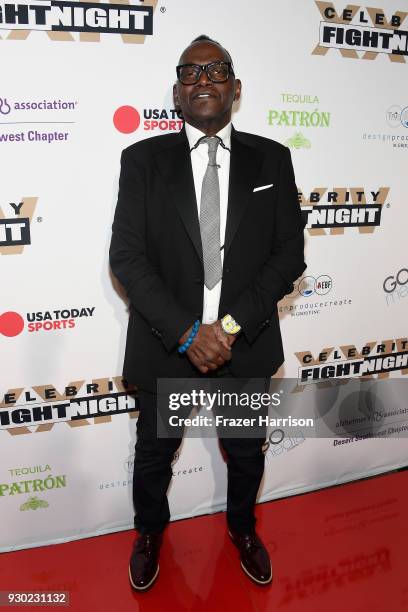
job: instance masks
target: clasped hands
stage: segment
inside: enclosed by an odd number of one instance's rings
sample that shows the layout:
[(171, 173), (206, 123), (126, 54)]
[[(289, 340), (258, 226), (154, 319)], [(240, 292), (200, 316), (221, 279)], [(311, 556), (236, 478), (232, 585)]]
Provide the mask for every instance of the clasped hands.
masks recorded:
[[(225, 333), (219, 320), (211, 324), (201, 324), (195, 337), (192, 343), (185, 353), (190, 360), (197, 369), (204, 374), (211, 370), (215, 370), (226, 362), (232, 358), (231, 348), (236, 338), (236, 336)], [(191, 327), (183, 334), (178, 343), (183, 344), (189, 336), (192, 328)]]

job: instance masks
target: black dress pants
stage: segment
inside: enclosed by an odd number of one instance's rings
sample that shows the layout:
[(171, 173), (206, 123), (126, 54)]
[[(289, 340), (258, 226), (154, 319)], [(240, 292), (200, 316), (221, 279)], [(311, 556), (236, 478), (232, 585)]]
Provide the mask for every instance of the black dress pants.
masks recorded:
[[(141, 534), (161, 532), (169, 521), (170, 516), (167, 493), (172, 476), (172, 463), (175, 453), (183, 438), (157, 438), (157, 394), (139, 390), (140, 415), (137, 424), (137, 440), (135, 446), (135, 455), (133, 481), (133, 498), (135, 510), (134, 526)], [(254, 513), (254, 508), (257, 494), (264, 470), (264, 454), (262, 448), (265, 441), (264, 438), (219, 438), (227, 457), (227, 473), (228, 477), (227, 500), (227, 524), (240, 533), (252, 533), (255, 528), (256, 519)], [(231, 376), (227, 367), (215, 372), (215, 376)], [(265, 390), (270, 380), (265, 379)], [(213, 372), (205, 377), (214, 376)]]

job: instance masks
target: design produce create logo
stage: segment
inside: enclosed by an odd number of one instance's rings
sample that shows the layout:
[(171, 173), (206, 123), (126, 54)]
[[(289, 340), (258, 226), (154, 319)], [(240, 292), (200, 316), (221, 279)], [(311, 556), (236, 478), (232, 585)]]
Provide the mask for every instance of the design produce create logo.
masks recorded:
[[(30, 332), (51, 331), (74, 328), (76, 325), (76, 320), (84, 317), (88, 318), (94, 315), (95, 307), (90, 307), (70, 308), (48, 311), (41, 311), (26, 313), (27, 331)], [(11, 310), (0, 315), (0, 334), (5, 336), (12, 337), (19, 335), (23, 331), (25, 323), (24, 318), (18, 313)]]
[(96, 419), (95, 423), (105, 423), (111, 421), (112, 416), (120, 414), (128, 414), (131, 419), (137, 417), (138, 407), (135, 401), (135, 390), (121, 377), (95, 379), (88, 383), (84, 380), (70, 382), (60, 393), (53, 384), (40, 385), (27, 388), (14, 388), (7, 391), (0, 398), (0, 429), (5, 429), (12, 435), (49, 431), (53, 428), (56, 423), (65, 423), (71, 427), (86, 426), (91, 424), (88, 419)]
[[(397, 11), (388, 18), (382, 9), (349, 4), (338, 14), (332, 2), (316, 0), (316, 4), (324, 21), (320, 22), (319, 37), (319, 42), (311, 54), (325, 56), (330, 48), (339, 50), (342, 56), (347, 58), (373, 60), (380, 53), (386, 53), (392, 62), (405, 63), (405, 58), (408, 54), (408, 32), (401, 29), (408, 13), (404, 11)], [(360, 56), (358, 52), (363, 52)]]
[(296, 290), (298, 294), (304, 297), (309, 297), (314, 294), (321, 295), (325, 295), (331, 291), (333, 284), (331, 277), (327, 275), (322, 275), (316, 278), (312, 276), (306, 276), (300, 279), (296, 286)]
[[(183, 121), (181, 112), (175, 109), (144, 108), (143, 111), (143, 122), (142, 126), (144, 131), (179, 131), (183, 126)], [(141, 123), (141, 117), (139, 111), (133, 106), (125, 105), (118, 108), (113, 115), (113, 123), (116, 129), (122, 133), (128, 134), (136, 131), (139, 127)]]
[(388, 377), (390, 372), (400, 371), (404, 375), (408, 374), (408, 337), (396, 339), (391, 339), (380, 342), (374, 341), (366, 343), (360, 351), (353, 345), (343, 345), (338, 348), (333, 347), (323, 348), (315, 358), (311, 351), (296, 352), (295, 354), (301, 365), (299, 369), (299, 379), (300, 383), (315, 382), (320, 382), (335, 378), (356, 378), (376, 375), (381, 378)]
[[(333, 291), (333, 278), (326, 274), (323, 274), (316, 277), (311, 275), (302, 277), (294, 283), (294, 290), (284, 298), (280, 304), (278, 309), (280, 314), (288, 314), (292, 317), (311, 316), (320, 315), (322, 310), (343, 307), (350, 305), (353, 301), (344, 295), (340, 298), (336, 296), (324, 297)], [(304, 300), (299, 300), (300, 295)]]
[(390, 189), (389, 187), (381, 187), (376, 191), (367, 191), (361, 187), (335, 187), (331, 192), (325, 187), (317, 187), (311, 192), (309, 198), (305, 197), (302, 191), (298, 192), (299, 202), (306, 217), (306, 228), (311, 235), (336, 235), (343, 234), (345, 228), (357, 227), (360, 233), (372, 233), (381, 222), (381, 213)]
[(25, 246), (31, 244), (30, 226), (38, 199), (37, 197), (25, 197), (18, 203), (8, 203), (14, 213), (15, 217), (7, 217), (0, 207), (0, 255), (22, 254)]
[(143, 43), (146, 35), (153, 35), (153, 13), (158, 0), (146, 0), (139, 4), (118, 1), (109, 3), (65, 0), (40, 0), (34, 3), (29, 0), (20, 0), (20, 2), (14, 2), (0, 1), (0, 28), (4, 30), (12, 30), (6, 38), (10, 40), (25, 40), (32, 31), (44, 31), (52, 41), (71, 41), (75, 40), (73, 33), (79, 33), (79, 40), (85, 42), (100, 42), (100, 34), (120, 34), (124, 43)]

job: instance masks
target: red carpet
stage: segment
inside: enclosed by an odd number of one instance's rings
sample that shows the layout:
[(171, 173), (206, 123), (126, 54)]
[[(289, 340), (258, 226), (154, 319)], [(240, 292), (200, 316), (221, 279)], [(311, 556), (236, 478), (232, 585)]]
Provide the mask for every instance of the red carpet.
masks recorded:
[[(226, 534), (223, 513), (173, 523), (167, 530), (162, 550), (159, 579), (151, 590), (142, 594), (135, 594), (129, 585), (127, 567), (135, 533), (130, 531), (57, 545), (8, 553), (0, 555), (0, 590), (70, 590), (71, 605), (64, 610), (81, 611), (96, 610), (104, 612), (151, 611), (183, 612), (189, 610), (200, 612), (232, 611), (343, 612), (399, 612), (408, 610), (408, 530), (407, 526), (408, 470), (304, 495), (259, 505), (257, 509), (259, 532), (271, 554), (274, 576), (271, 586), (259, 588), (250, 582), (240, 568), (236, 550)], [(25, 610), (41, 608), (24, 606)]]

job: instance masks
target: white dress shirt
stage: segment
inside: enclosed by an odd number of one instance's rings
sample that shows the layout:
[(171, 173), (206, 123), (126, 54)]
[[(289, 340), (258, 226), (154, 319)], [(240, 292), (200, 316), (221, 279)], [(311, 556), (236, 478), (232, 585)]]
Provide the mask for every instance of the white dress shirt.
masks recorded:
[[(227, 213), (230, 160), (230, 152), (219, 144), (216, 154), (216, 161), (219, 166), (218, 171), (220, 191), (220, 244), (223, 248), (224, 243)], [(191, 152), (191, 160), (195, 189), (198, 212), (198, 217), (200, 217), (200, 207), (202, 183), (208, 163), (208, 145), (202, 144)], [(221, 292), (222, 278), (210, 291), (204, 284), (203, 307), (202, 323), (212, 323), (218, 319), (218, 311)], [(185, 127), (190, 149), (194, 146), (199, 139), (206, 135), (196, 128), (185, 122)], [(231, 122), (216, 134), (223, 142), (226, 147), (231, 148)], [(224, 251), (222, 248), (221, 252), (221, 265), (223, 265)]]

